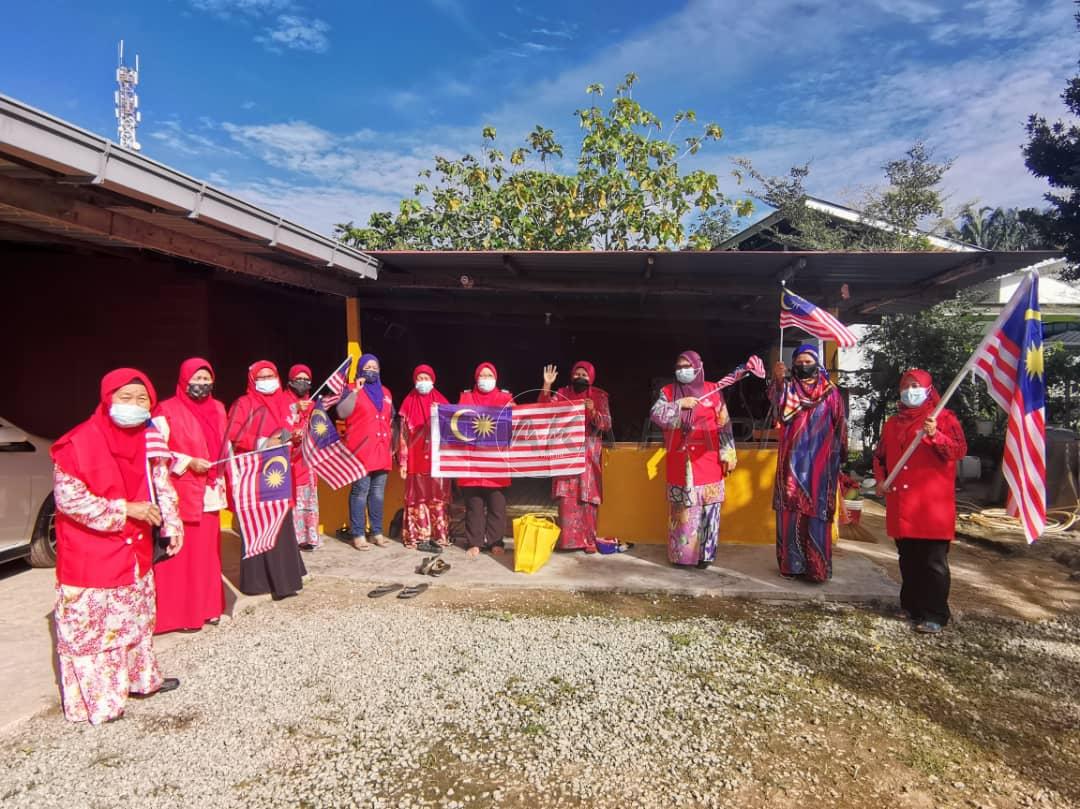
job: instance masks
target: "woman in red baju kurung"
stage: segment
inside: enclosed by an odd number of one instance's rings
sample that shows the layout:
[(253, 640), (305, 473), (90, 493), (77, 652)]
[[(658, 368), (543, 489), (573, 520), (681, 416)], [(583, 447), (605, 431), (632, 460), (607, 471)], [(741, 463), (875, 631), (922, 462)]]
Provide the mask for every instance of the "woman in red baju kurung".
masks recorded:
[[(296, 501), (293, 511), (294, 525), (298, 544), (301, 550), (312, 551), (321, 546), (321, 535), (319, 531), (318, 481), (303, 455), (300, 445), (296, 444), (293, 449), (292, 458)], [(290, 401), (298, 430), (302, 432), (307, 429), (313, 406), (310, 394), (313, 376), (309, 367), (302, 364), (295, 364), (289, 370), (287, 395)]]
[[(913, 368), (903, 374), (900, 384), (901, 403), (899, 412), (886, 421), (879, 444), (874, 453), (874, 468), (880, 494), (886, 494), (886, 528), (897, 544), (902, 583), (900, 596), (901, 608), (922, 633), (935, 634), (947, 624), (950, 616), (948, 601), (950, 582), (948, 555), (950, 545), (955, 536), (955, 487), (956, 461), (964, 456), (968, 449), (959, 420), (946, 408), (934, 419), (931, 414), (940, 399), (927, 372)], [(917, 448), (901, 469), (886, 493), (881, 485), (920, 429), (926, 431)]]
[(562, 401), (585, 401), (587, 430), (585, 453), (586, 457), (586, 471), (580, 475), (554, 478), (552, 486), (552, 496), (558, 500), (560, 532), (558, 547), (562, 550), (583, 550), (590, 554), (596, 552), (597, 518), (603, 494), (602, 481), (603, 471), (602, 456), (603, 434), (612, 430), (608, 393), (594, 386), (596, 374), (592, 363), (579, 361), (572, 368), (570, 385), (560, 388), (553, 395), (551, 388), (558, 374), (554, 366), (547, 366), (544, 371), (543, 388), (539, 397), (539, 402)]
[(220, 511), (226, 507), (224, 468), (214, 462), (223, 458), (226, 417), (224, 405), (211, 396), (214, 376), (210, 363), (203, 358), (190, 358), (181, 365), (175, 396), (162, 402), (155, 412), (155, 420), (166, 435), (173, 454), (172, 477), (179, 499), (180, 516), (183, 520), (185, 541), (180, 553), (155, 565), (157, 604), (156, 634), (182, 629), (200, 629), (206, 621), (217, 622), (224, 610), (224, 594), (221, 576)]
[[(276, 365), (266, 360), (256, 362), (249, 368), (247, 393), (233, 403), (228, 413), (227, 437), (235, 454), (299, 442), (297, 422), (288, 397), (281, 387)], [(294, 523), (291, 512), (295, 497), (290, 496), (290, 509), (283, 521), (272, 546), (264, 552), (240, 559), (240, 591), (248, 595), (271, 594), (276, 600), (294, 595), (303, 587), (303, 577), (306, 573), (296, 540)]]
[(108, 373), (100, 383), (101, 403), (92, 416), (56, 441), (52, 448), (57, 543), (55, 628), (64, 714), (68, 720), (98, 724), (122, 717), (128, 696), (168, 691), (180, 685), (175, 678), (164, 679), (158, 668), (152, 640), (155, 612), (153, 563), (155, 526), (159, 525), (170, 555), (182, 550), (183, 529), (169, 472), (171, 461), (162, 436), (148, 421), (157, 396), (147, 376), (136, 369), (124, 368)]
[[(510, 478), (485, 478), (467, 479), (463, 478), (458, 480), (466, 505), (466, 515), (465, 530), (468, 556), (475, 559), (484, 548), (494, 555), (502, 555), (506, 523), (506, 508), (505, 489), (510, 486)], [(513, 398), (509, 391), (497, 389), (497, 370), (492, 363), (484, 362), (477, 367), (474, 374), (474, 387), (461, 393), (458, 404), (485, 407), (501, 408), (512, 407)]]
[(436, 551), (432, 544), (442, 547), (449, 544), (449, 521), (450, 479), (431, 477), (432, 456), (431, 407), (438, 404), (448, 404), (447, 400), (435, 387), (435, 372), (429, 365), (418, 365), (413, 373), (414, 389), (403, 400), (399, 412), (401, 419), (398, 446), (398, 460), (401, 476), (405, 483), (402, 541), (406, 548)]

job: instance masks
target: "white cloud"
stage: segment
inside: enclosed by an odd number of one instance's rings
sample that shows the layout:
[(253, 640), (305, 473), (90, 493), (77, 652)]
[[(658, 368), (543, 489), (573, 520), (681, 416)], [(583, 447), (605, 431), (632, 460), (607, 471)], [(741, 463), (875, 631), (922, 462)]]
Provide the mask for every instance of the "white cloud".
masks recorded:
[(329, 24), (318, 18), (307, 19), (291, 14), (277, 17), (275, 26), (266, 29), (263, 35), (256, 36), (255, 40), (275, 52), (280, 52), (282, 48), (317, 53), (325, 53), (329, 47), (329, 40), (327, 34), (330, 30)]
[(149, 138), (154, 141), (155, 152), (158, 146), (184, 156), (238, 156), (239, 152), (225, 147), (208, 135), (186, 131), (178, 120), (165, 120), (149, 133)]
[(257, 106), (255, 101), (248, 100), (241, 104), (241, 108), (245, 110), (249, 110), (253, 109)]
[(293, 0), (189, 0), (191, 6), (197, 10), (211, 13), (224, 18), (229, 18), (236, 14), (257, 17), (277, 13), (293, 6)]

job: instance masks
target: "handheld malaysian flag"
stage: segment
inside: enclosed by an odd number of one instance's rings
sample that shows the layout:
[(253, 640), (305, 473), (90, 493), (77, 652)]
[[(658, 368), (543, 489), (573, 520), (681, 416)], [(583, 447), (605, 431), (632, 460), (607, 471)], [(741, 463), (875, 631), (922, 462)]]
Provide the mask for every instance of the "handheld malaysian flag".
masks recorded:
[(1044, 372), (1043, 333), (1038, 295), (1038, 274), (1033, 272), (1026, 277), (1006, 306), (1007, 317), (990, 333), (976, 351), (973, 372), (986, 382), (989, 394), (1008, 416), (1003, 462), (1003, 473), (1010, 490), (1009, 512), (1020, 519), (1028, 542), (1033, 542), (1045, 531), (1046, 513), (1045, 415), (1046, 384)]
[(315, 396), (324, 388), (328, 388), (332, 394), (324, 398), (323, 403), (327, 408), (332, 407), (340, 401), (343, 392), (348, 384), (348, 375), (352, 362), (352, 357), (348, 356), (314, 394)]
[(751, 355), (748, 359), (746, 363), (738, 365), (734, 370), (723, 377), (718, 383), (718, 388), (722, 389), (731, 386), (749, 374), (751, 374), (764, 380), (765, 374), (764, 364), (761, 358), (756, 355)]
[(338, 489), (365, 476), (367, 472), (363, 464), (348, 450), (326, 412), (322, 400), (317, 398), (314, 402), (313, 408), (302, 440), (301, 448), (304, 458), (315, 473), (333, 488)]
[(857, 338), (853, 332), (830, 313), (784, 288), (781, 292), (780, 301), (780, 318), (779, 323), (781, 330), (788, 327), (798, 327), (818, 338), (835, 341), (840, 347), (849, 348), (856, 346)]
[(285, 517), (289, 512), (292, 495), (292, 481), (290, 461), (290, 448), (286, 445), (259, 452), (246, 453), (230, 459), (229, 470), (236, 517), (243, 540), (243, 558), (249, 558), (267, 551), (274, 547), (277, 536)]
[(586, 420), (584, 402), (531, 404), (500, 408), (463, 405), (434, 405), (432, 413), (432, 476), (437, 477), (495, 478), (508, 477), (547, 477), (579, 475), (585, 471)]

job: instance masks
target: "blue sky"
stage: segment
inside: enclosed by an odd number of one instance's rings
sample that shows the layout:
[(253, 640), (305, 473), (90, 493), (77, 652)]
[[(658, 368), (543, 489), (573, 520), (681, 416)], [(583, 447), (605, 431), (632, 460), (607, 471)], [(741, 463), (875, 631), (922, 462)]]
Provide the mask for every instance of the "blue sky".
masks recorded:
[(713, 0), (622, 2), (415, 0), (364, 2), (277, 0), (146, 0), (142, 4), (73, 2), (21, 3), (6, 11), (5, 46), (0, 52), (0, 91), (105, 136), (116, 138), (112, 107), (117, 39), (125, 38), (128, 55), (140, 53), (143, 153), (326, 233), (336, 221), (360, 220), (408, 195), (433, 155), (456, 156), (479, 145), (481, 126), (494, 125), (507, 152), (538, 122), (555, 129), (569, 148), (579, 135), (572, 111), (589, 103), (583, 88), (594, 81), (613, 87), (628, 70), (641, 76), (635, 96), (664, 119), (685, 108), (724, 128), (725, 138), (699, 155), (693, 164), (719, 173), (723, 191), (741, 194), (731, 175), (731, 158), (745, 155), (768, 173), (782, 174), (791, 164), (812, 161), (810, 192), (851, 203), (881, 177), (880, 166), (920, 138), (957, 161), (946, 179), (951, 204), (1039, 205), (1045, 185), (1026, 173), (1019, 150), (1028, 113), (1063, 114), (1059, 96), (1080, 52), (1070, 0), (832, 0)]

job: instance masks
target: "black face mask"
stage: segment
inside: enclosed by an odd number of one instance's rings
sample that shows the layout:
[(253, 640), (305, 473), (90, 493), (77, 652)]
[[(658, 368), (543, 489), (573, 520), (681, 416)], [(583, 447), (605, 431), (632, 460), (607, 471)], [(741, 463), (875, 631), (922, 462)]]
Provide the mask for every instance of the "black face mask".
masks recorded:
[(297, 395), (302, 396), (306, 395), (311, 390), (311, 382), (307, 380), (290, 380), (289, 386)]
[(571, 380), (571, 387), (576, 392), (584, 392), (589, 386), (589, 379), (575, 378)]
[(187, 387), (188, 394), (192, 399), (197, 400), (203, 399), (209, 397), (213, 388), (213, 383), (189, 383)]
[(373, 370), (362, 370), (362, 376), (366, 383), (374, 384), (379, 382), (379, 371)]
[(817, 364), (801, 365), (798, 364), (793, 367), (793, 374), (795, 378), (804, 380), (811, 379), (817, 376), (819, 372)]

